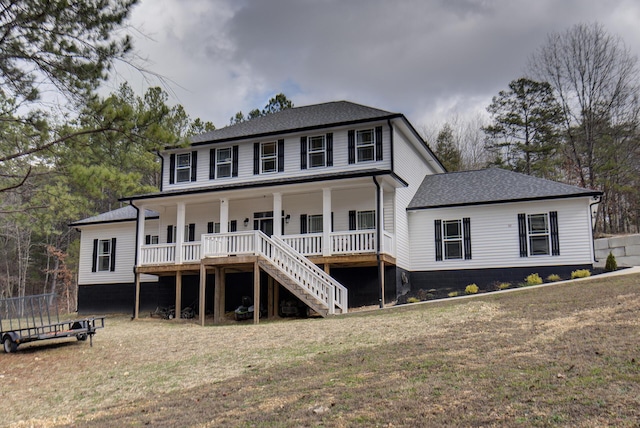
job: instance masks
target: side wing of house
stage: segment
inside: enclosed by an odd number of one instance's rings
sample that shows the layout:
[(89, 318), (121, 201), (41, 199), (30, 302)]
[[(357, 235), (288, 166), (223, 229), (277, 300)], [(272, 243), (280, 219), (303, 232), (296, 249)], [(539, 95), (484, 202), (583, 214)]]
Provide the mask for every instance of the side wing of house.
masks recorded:
[(491, 282), (505, 280), (507, 273), (521, 280), (530, 273), (538, 273), (543, 277), (553, 273), (566, 277), (572, 270), (592, 267), (593, 257), (592, 231), (590, 209), (591, 197), (581, 197), (442, 208), (435, 208), (409, 212), (411, 261), (411, 268), (416, 285), (423, 286), (435, 282), (458, 278), (462, 281), (490, 284)]

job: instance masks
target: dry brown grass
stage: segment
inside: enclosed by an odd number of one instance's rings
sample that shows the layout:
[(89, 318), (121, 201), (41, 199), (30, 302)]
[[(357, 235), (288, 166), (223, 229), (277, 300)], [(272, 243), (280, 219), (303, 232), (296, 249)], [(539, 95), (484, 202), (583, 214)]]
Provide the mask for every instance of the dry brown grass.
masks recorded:
[(23, 346), (16, 354), (0, 354), (0, 413), (4, 424), (20, 427), (33, 426), (296, 426), (639, 426), (640, 417), (640, 274), (485, 295), (466, 300), (437, 302), (325, 319), (289, 320), (251, 324), (200, 327), (190, 323), (150, 319), (133, 322), (124, 317), (109, 317), (90, 348), (87, 344), (72, 341)]

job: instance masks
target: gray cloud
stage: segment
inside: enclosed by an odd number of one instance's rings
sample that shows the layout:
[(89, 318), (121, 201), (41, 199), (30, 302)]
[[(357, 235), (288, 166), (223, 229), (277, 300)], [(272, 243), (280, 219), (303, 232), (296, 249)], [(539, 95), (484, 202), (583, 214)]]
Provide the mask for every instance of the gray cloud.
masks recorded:
[[(442, 122), (449, 114), (470, 115), (483, 110), (495, 94), (524, 73), (527, 59), (546, 39), (548, 33), (562, 31), (579, 22), (600, 21), (612, 34), (619, 34), (634, 53), (640, 52), (640, 7), (634, 0), (563, 0), (514, 1), (510, 0), (404, 0), (392, 2), (381, 0), (272, 0), (268, 1), (200, 0), (144, 0), (133, 13), (132, 24), (153, 39), (137, 37), (137, 50), (150, 60), (149, 68), (169, 78), (175, 98), (191, 114), (224, 126), (235, 112), (263, 106), (271, 95), (283, 91), (297, 105), (343, 99), (403, 113), (417, 126), (431, 122)], [(136, 81), (137, 77), (121, 72), (121, 78)], [(131, 84), (136, 89), (146, 84)]]

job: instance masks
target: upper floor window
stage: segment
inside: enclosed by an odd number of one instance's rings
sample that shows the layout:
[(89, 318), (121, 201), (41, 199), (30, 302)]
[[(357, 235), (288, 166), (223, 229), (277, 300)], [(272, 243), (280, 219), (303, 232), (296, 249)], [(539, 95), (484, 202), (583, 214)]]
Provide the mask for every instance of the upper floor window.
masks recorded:
[(471, 231), (470, 218), (461, 218), (463, 219), (442, 220), (438, 219), (434, 220), (435, 244), (435, 257), (436, 261), (449, 260), (459, 260), (463, 259), (468, 260), (472, 258), (471, 249)]
[(531, 256), (560, 255), (559, 242), (557, 212), (553, 211), (548, 213), (524, 214), (518, 214), (520, 249), (520, 257), (526, 257)]
[(333, 165), (333, 133), (328, 133), (324, 135), (318, 135), (309, 137), (305, 136), (300, 138), (301, 169), (324, 167)]
[(357, 130), (352, 130), (348, 131), (348, 163), (351, 164), (363, 162), (378, 161), (384, 160), (383, 159), (382, 126), (379, 126), (371, 129)]
[(284, 140), (282, 139), (275, 142), (254, 143), (254, 175), (267, 173), (280, 172), (284, 171)]
[(212, 149), (210, 151), (210, 162), (209, 179), (236, 177), (238, 176), (238, 146), (232, 146), (232, 147)]
[(116, 238), (102, 240), (94, 239), (93, 244), (93, 249), (92, 272), (98, 272), (115, 271), (115, 260)]
[(173, 152), (170, 156), (170, 167), (169, 182), (170, 184), (196, 181), (197, 161), (197, 151), (193, 151), (191, 152), (174, 154)]

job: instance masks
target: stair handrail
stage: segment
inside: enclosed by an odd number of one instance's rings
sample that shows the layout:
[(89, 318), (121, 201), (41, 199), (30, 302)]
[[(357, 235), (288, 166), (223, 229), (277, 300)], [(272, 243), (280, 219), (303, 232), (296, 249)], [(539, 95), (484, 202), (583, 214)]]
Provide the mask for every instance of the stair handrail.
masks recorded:
[(330, 313), (333, 313), (334, 305), (339, 307), (344, 314), (348, 311), (348, 290), (330, 275), (309, 260), (309, 259), (286, 243), (283, 239), (275, 235), (270, 238), (263, 234), (268, 240), (272, 241), (274, 245), (311, 271), (317, 276), (321, 278), (324, 282), (331, 286), (329, 290), (333, 289), (333, 293), (328, 293), (332, 296), (333, 304), (330, 304)]

